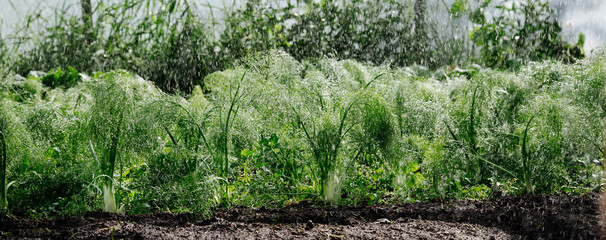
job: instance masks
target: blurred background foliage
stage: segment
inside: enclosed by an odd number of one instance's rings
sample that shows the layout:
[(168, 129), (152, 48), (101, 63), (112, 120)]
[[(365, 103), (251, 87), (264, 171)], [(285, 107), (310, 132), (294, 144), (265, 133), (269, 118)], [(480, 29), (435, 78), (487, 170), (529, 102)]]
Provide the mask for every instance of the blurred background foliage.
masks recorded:
[[(38, 11), (30, 14), (17, 32), (2, 37), (0, 41), (0, 57), (3, 63), (2, 74), (6, 76), (10, 72), (26, 76), (32, 71), (47, 71), (59, 67), (66, 69), (70, 67), (85, 73), (115, 69), (129, 70), (153, 82), (165, 92), (190, 94), (195, 85), (204, 85), (204, 77), (210, 73), (228, 68), (249, 54), (274, 49), (282, 49), (299, 60), (329, 57), (340, 59), (354, 59), (362, 63), (387, 64), (396, 67), (417, 65), (435, 69), (446, 66), (450, 69), (477, 64), (487, 67), (515, 70), (527, 62), (553, 59), (571, 62), (583, 57), (583, 35), (575, 46), (563, 41), (560, 35), (562, 30), (550, 6), (543, 0), (526, 0), (511, 4), (507, 1), (477, 0), (456, 0), (450, 4), (443, 1), (411, 0), (384, 1), (380, 0), (364, 1), (360, 0), (280, 1), (251, 0), (242, 2), (243, 7), (219, 8), (208, 5), (209, 11), (199, 11), (207, 5), (185, 0), (133, 0), (101, 2), (82, 0), (80, 5), (57, 8), (50, 19), (42, 18)], [(426, 16), (444, 14), (444, 18), (430, 18)], [(67, 14), (77, 8), (81, 15)]]

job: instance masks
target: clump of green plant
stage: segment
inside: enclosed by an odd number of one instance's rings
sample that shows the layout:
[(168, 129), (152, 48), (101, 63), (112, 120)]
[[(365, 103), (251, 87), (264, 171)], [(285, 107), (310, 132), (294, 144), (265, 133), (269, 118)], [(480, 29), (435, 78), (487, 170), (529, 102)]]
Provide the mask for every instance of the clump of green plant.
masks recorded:
[[(9, 213), (8, 191), (10, 187), (18, 181), (18, 177), (10, 172), (10, 165), (15, 166), (19, 161), (17, 160), (27, 159), (27, 149), (23, 149), (23, 147), (27, 142), (27, 133), (24, 129), (18, 118), (14, 113), (18, 110), (18, 106), (13, 101), (4, 98), (0, 98), (3, 103), (0, 107), (0, 216), (4, 216)], [(8, 181), (12, 175), (13, 181), (8, 182)]]
[(215, 190), (220, 188), (211, 169), (207, 169), (210, 162), (208, 158), (196, 159), (195, 156), (189, 155), (187, 149), (178, 149), (173, 146), (164, 147), (149, 155), (146, 162), (132, 167), (129, 173), (132, 183), (131, 188), (138, 187), (128, 195), (133, 197), (125, 200), (131, 212), (138, 213), (143, 213), (153, 211), (168, 211), (175, 212), (188, 211), (196, 214), (205, 215), (209, 215), (208, 211), (218, 203), (220, 199), (213, 199), (216, 195)]
[(388, 156), (391, 146), (395, 140), (397, 131), (392, 113), (385, 101), (378, 96), (370, 94), (358, 96), (364, 100), (360, 100), (361, 129), (359, 140), (360, 148), (365, 149), (362, 151), (369, 153), (377, 153)]
[[(165, 32), (166, 36), (158, 39), (158, 42), (150, 42), (151, 50), (149, 54), (141, 56), (140, 65), (134, 70), (143, 77), (152, 81), (161, 89), (166, 92), (173, 93), (180, 93), (186, 95), (191, 93), (195, 85), (199, 85), (204, 89), (204, 77), (214, 72), (229, 66), (238, 58), (235, 56), (222, 56), (215, 49), (222, 49), (219, 44), (214, 42), (209, 25), (199, 19), (191, 9), (187, 2), (184, 1), (185, 9), (180, 18), (173, 18), (177, 11), (173, 3), (173, 12), (169, 12), (165, 14), (160, 14), (156, 17), (166, 18), (166, 21), (173, 21), (174, 23), (167, 22), (158, 24), (167, 24), (170, 31)], [(237, 52), (234, 48), (232, 54)]]
[[(144, 150), (156, 144), (153, 135), (154, 129), (149, 126), (154, 123), (138, 122), (138, 115), (152, 115), (157, 113), (144, 111), (149, 109), (144, 106), (151, 103), (160, 95), (157, 89), (148, 83), (125, 72), (118, 71), (97, 76), (98, 81), (94, 87), (94, 103), (89, 112), (90, 118), (88, 127), (91, 134), (91, 140), (90, 147), (93, 157), (98, 164), (102, 174), (101, 178), (103, 191), (103, 211), (117, 213), (119, 209), (114, 195), (115, 175), (115, 170), (120, 161), (128, 159), (129, 154)], [(95, 153), (95, 148), (100, 152), (99, 159)]]
[[(373, 8), (364, 1), (344, 1), (304, 2), (279, 4), (263, 1), (247, 1), (246, 6), (238, 9), (225, 9), (210, 7), (212, 19), (206, 19), (196, 11), (201, 6), (192, 1), (129, 0), (109, 3), (82, 4), (82, 16), (71, 15), (68, 7), (56, 10), (53, 21), (42, 18), (41, 9), (29, 15), (22, 30), (11, 36), (0, 39), (0, 59), (5, 60), (9, 53), (16, 55), (7, 62), (12, 72), (26, 76), (32, 71), (50, 71), (58, 67), (71, 73), (70, 67), (89, 74), (98, 71), (110, 71), (114, 69), (126, 69), (152, 81), (165, 92), (189, 95), (196, 84), (204, 88), (204, 78), (211, 73), (231, 67), (249, 56), (261, 52), (281, 49), (300, 61), (328, 57), (380, 64), (384, 63), (399, 67), (419, 64), (434, 69), (441, 66), (466, 64), (473, 59), (479, 59), (480, 64), (493, 67), (517, 69), (523, 63), (548, 59), (572, 61), (583, 56), (583, 38), (573, 47), (563, 41), (560, 35), (561, 30), (547, 3), (537, 0), (524, 1), (508, 10), (503, 2), (497, 5), (501, 12), (490, 21), (486, 20), (482, 9), (494, 7), (490, 0), (482, 1), (473, 9), (466, 7), (473, 5), (466, 0), (457, 0), (449, 7), (446, 2), (410, 1), (382, 2), (379, 7)], [(447, 26), (459, 26), (457, 18), (468, 15), (473, 26), (478, 26), (470, 37), (463, 31), (442, 31), (440, 22), (430, 21), (431, 13), (444, 11), (443, 4), (453, 18)], [(223, 22), (214, 17), (217, 9), (227, 16)], [(47, 80), (45, 85), (55, 87), (57, 81)], [(473, 43), (481, 48), (479, 57), (475, 58), (476, 50)], [(524, 22), (520, 24), (514, 16), (524, 16)], [(2, 70), (5, 77), (9, 70)]]
[[(37, 217), (75, 214), (96, 209), (99, 202), (104, 201), (104, 210), (112, 212), (189, 211), (206, 213), (215, 206), (237, 204), (257, 206), (271, 203), (280, 206), (303, 199), (326, 203), (371, 204), (398, 200), (414, 201), (435, 198), (479, 198), (519, 193), (584, 192), (599, 186), (602, 132), (606, 106), (599, 98), (603, 94), (606, 76), (603, 57), (592, 57), (571, 65), (551, 62), (531, 63), (518, 73), (481, 69), (471, 75), (457, 74), (436, 80), (438, 74), (419, 68), (392, 69), (387, 66), (369, 66), (350, 60), (319, 59), (299, 62), (282, 50), (248, 56), (237, 68), (212, 74), (187, 97), (164, 94), (151, 83), (124, 71), (100, 73), (67, 89), (43, 87), (34, 74), (28, 79), (17, 77), (1, 82), (3, 108), (10, 118), (6, 180), (17, 181), (19, 188), (11, 188), (7, 197), (13, 213)], [(24, 83), (32, 80), (32, 96), (25, 97)]]
[(6, 183), (7, 179), (6, 172), (8, 160), (8, 149), (7, 144), (8, 131), (11, 126), (9, 126), (10, 120), (4, 105), (0, 109), (0, 171), (2, 171), (0, 177), (0, 215), (5, 215), (8, 211), (7, 190), (10, 185)]
[(399, 133), (400, 137), (405, 137), (409, 135), (414, 135), (423, 136), (431, 139), (439, 136), (444, 132), (441, 121), (448, 115), (449, 108), (447, 108), (447, 97), (446, 93), (427, 82), (410, 80), (405, 77), (398, 85), (393, 96), (391, 96), (394, 106), (394, 111), (397, 120)]
[[(348, 136), (352, 127), (356, 125), (351, 119), (352, 110), (359, 105), (360, 97), (368, 87), (371, 84), (382, 75), (377, 75), (371, 80), (363, 85), (348, 98), (341, 98), (344, 96), (335, 96), (335, 99), (327, 99), (327, 102), (335, 105), (333, 106), (322, 106), (326, 110), (320, 111), (320, 115), (310, 119), (311, 123), (304, 121), (302, 113), (293, 106), (292, 110), (295, 114), (298, 127), (303, 131), (312, 152), (314, 167), (313, 172), (318, 182), (320, 195), (324, 201), (333, 203), (337, 201), (340, 184), (341, 175), (346, 174), (345, 164), (340, 153), (344, 141)], [(317, 92), (320, 103), (324, 104), (323, 96)], [(358, 156), (348, 156), (349, 163)]]
[(426, 168), (427, 175), (429, 184), (435, 196), (443, 198), (445, 195), (442, 186), (444, 181), (442, 176), (449, 174), (448, 172), (449, 170), (445, 162), (445, 156), (447, 152), (446, 148), (446, 141), (442, 138), (436, 138), (435, 140), (427, 144), (426, 148), (423, 152), (422, 162), (422, 166)]
[(374, 93), (367, 93), (359, 96), (360, 100), (359, 105), (354, 113), (354, 117), (360, 124), (352, 128), (353, 142), (357, 152), (355, 156), (355, 161), (364, 166), (370, 166), (378, 168), (385, 172), (386, 178), (392, 182), (391, 186), (398, 186), (398, 178), (402, 173), (406, 165), (402, 160), (403, 155), (398, 144), (398, 137), (400, 137), (395, 119), (394, 112), (385, 100)]
[[(397, 66), (409, 65), (415, 63), (426, 65), (431, 64), (428, 59), (432, 58), (429, 46), (422, 43), (422, 39), (415, 38), (415, 31), (425, 27), (414, 27), (413, 21), (414, 17), (413, 6), (411, 2), (384, 2), (378, 7), (369, 7), (366, 2), (360, 1), (347, 2), (343, 1), (333, 1), (320, 3), (312, 2), (298, 6), (289, 6), (285, 11), (285, 19), (294, 18), (295, 22), (285, 33), (288, 45), (284, 48), (299, 60), (314, 57), (331, 56), (341, 59), (355, 59), (361, 62), (370, 62), (378, 64), (389, 62)], [(306, 14), (297, 14), (297, 7), (306, 9)], [(428, 54), (412, 54), (421, 52)]]
[(452, 100), (460, 106), (455, 110), (453, 120), (457, 121), (455, 130), (447, 122), (446, 127), (450, 135), (463, 150), (464, 161), (466, 162), (466, 172), (470, 179), (476, 183), (479, 183), (485, 180), (486, 170), (485, 161), (482, 160), (483, 153), (483, 149), (480, 145), (481, 131), (483, 129), (482, 122), (486, 120), (486, 108), (482, 107), (487, 105), (487, 100), (486, 95), (487, 87), (481, 83), (471, 83), (459, 93), (465, 95), (451, 95)]
[(55, 69), (51, 71), (41, 78), (41, 82), (45, 85), (51, 88), (55, 88), (61, 86), (68, 88), (75, 86), (79, 82), (82, 80), (78, 72), (72, 67), (68, 67), (66, 72), (59, 68)]
[[(584, 57), (583, 49), (584, 41), (584, 35), (580, 33), (578, 42), (573, 46), (564, 41), (560, 34), (562, 30), (553, 9), (549, 6), (549, 2), (540, 0), (528, 0), (517, 3), (513, 3), (508, 8), (503, 1), (496, 8), (502, 12), (493, 16), (491, 20), (487, 21), (482, 9), (487, 7), (492, 0), (486, 0), (476, 9), (470, 12), (470, 20), (479, 26), (472, 31), (471, 39), (480, 49), (481, 62), (490, 67), (510, 69), (519, 69), (522, 65), (531, 61), (540, 61), (550, 59), (555, 59), (573, 63), (577, 59)], [(455, 3), (467, 2), (463, 0), (456, 0)], [(459, 9), (454, 11), (458, 13)]]
[(52, 20), (46, 19), (40, 12), (48, 9), (37, 9), (29, 16), (24, 24), (25, 31), (18, 31), (7, 39), (18, 55), (10, 64), (15, 73), (25, 76), (32, 71), (51, 71), (55, 69), (68, 69), (72, 67), (83, 73), (91, 74), (98, 71), (106, 72), (116, 69), (126, 69), (154, 82), (158, 87), (167, 92), (189, 94), (196, 84), (203, 84), (203, 78), (208, 74), (231, 64), (235, 58), (220, 58), (215, 52), (210, 26), (195, 15), (193, 3), (189, 1), (128, 0), (114, 3), (89, 3), (87, 9), (82, 9), (83, 14), (79, 16), (69, 14), (74, 6), (66, 5), (55, 10)]

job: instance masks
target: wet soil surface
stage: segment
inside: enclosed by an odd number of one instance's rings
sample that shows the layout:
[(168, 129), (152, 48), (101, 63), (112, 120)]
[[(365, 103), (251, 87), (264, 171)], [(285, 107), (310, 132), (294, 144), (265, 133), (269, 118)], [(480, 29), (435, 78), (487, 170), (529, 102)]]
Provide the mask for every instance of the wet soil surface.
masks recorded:
[(599, 239), (598, 193), (590, 193), (580, 196), (553, 195), (547, 196), (511, 196), (482, 201), (463, 200), (444, 203), (410, 203), (369, 206), (343, 206), (315, 207), (307, 203), (300, 203), (277, 209), (259, 208), (261, 209), (239, 208), (217, 211), (215, 217), (196, 221), (190, 214), (159, 213), (139, 215), (116, 215), (97, 212), (89, 213), (79, 218), (46, 220), (8, 219), (0, 220), (0, 238), (7, 239), (219, 239), (595, 239)]

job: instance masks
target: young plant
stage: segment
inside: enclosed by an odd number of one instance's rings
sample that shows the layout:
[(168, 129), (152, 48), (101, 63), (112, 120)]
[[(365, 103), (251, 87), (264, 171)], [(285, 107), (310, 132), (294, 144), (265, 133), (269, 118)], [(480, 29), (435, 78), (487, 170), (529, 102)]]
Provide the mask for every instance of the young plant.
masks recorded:
[(307, 140), (311, 148), (314, 162), (318, 172), (312, 172), (319, 181), (320, 195), (324, 201), (330, 202), (334, 203), (337, 199), (338, 185), (339, 180), (335, 171), (339, 164), (339, 152), (343, 142), (352, 128), (356, 123), (348, 124), (350, 113), (354, 107), (358, 104), (360, 97), (371, 84), (384, 74), (379, 74), (367, 83), (351, 97), (348, 104), (341, 108), (337, 119), (335, 119), (331, 112), (324, 112), (320, 118), (320, 122), (317, 126), (312, 123), (311, 129), (302, 119), (302, 114), (291, 106), (291, 108), (295, 115), (298, 126), (302, 129)]
[[(500, 1), (497, 7), (501, 13), (491, 14), (493, 19), (486, 19), (483, 9), (489, 6), (490, 0), (486, 0), (470, 14), (470, 19), (476, 26), (470, 35), (473, 43), (479, 47), (480, 59), (487, 66), (496, 68), (519, 69), (521, 65), (533, 61), (542, 61), (548, 59), (555, 59), (567, 62), (573, 62), (584, 57), (583, 47), (584, 43), (584, 35), (580, 33), (578, 42), (573, 46), (566, 42), (560, 34), (562, 30), (554, 10), (547, 1), (539, 0), (526, 0), (513, 3), (511, 7), (506, 6), (506, 1)], [(519, 21), (520, 17), (525, 21)]]
[(384, 166), (391, 178), (392, 186), (399, 186), (403, 180), (402, 174), (404, 166), (402, 160), (403, 154), (397, 141), (398, 131), (395, 117), (392, 110), (385, 100), (376, 94), (370, 93), (360, 96), (360, 106), (355, 113), (356, 121), (361, 122), (358, 126), (352, 129), (353, 138), (361, 161), (364, 165), (371, 166)]
[(444, 160), (444, 140), (439, 138), (433, 141), (428, 148), (423, 157), (423, 162), (428, 165), (431, 185), (435, 194), (441, 197), (443, 196), (442, 192), (440, 189), (440, 181), (442, 181), (442, 177), (441, 174), (444, 168), (442, 165), (444, 164), (443, 160)]
[(119, 210), (116, 201), (114, 187), (114, 175), (116, 167), (123, 155), (140, 150), (147, 149), (149, 145), (153, 144), (152, 137), (153, 132), (152, 123), (138, 122), (141, 118), (137, 115), (153, 115), (155, 112), (144, 112), (154, 108), (146, 108), (146, 104), (151, 102), (160, 93), (157, 89), (140, 78), (136, 78), (125, 72), (112, 72), (99, 77), (98, 81), (94, 87), (94, 104), (90, 110), (89, 130), (93, 141), (101, 152), (101, 159), (98, 160), (101, 171), (104, 211), (115, 213)]
[[(210, 96), (217, 105), (208, 112), (204, 113), (205, 118), (209, 116), (212, 111), (214, 120), (210, 123), (218, 130), (213, 132), (208, 140), (204, 134), (205, 130), (204, 120), (200, 123), (196, 122), (193, 117), (190, 117), (193, 123), (197, 125), (199, 135), (202, 139), (205, 146), (209, 151), (215, 164), (216, 175), (216, 179), (222, 183), (221, 186), (222, 196), (217, 196), (218, 201), (225, 205), (230, 202), (230, 188), (229, 184), (230, 172), (230, 151), (231, 131), (239, 111), (241, 102), (248, 94), (243, 85), (247, 75), (247, 71), (240, 76), (234, 76), (233, 79), (222, 78), (222, 81), (211, 81), (211, 83), (215, 83), (219, 85), (217, 91), (217, 95)], [(223, 76), (219, 72), (216, 76)], [(207, 141), (212, 139), (214, 141)]]
[(229, 107), (223, 128), (223, 132), (220, 134), (219, 149), (223, 151), (223, 155), (220, 162), (219, 172), (219, 176), (225, 180), (224, 191), (224, 196), (229, 203), (230, 194), (228, 187), (229, 168), (229, 144), (231, 124), (236, 117), (238, 113), (239, 108), (238, 104), (241, 99), (247, 94), (243, 93), (241, 88), (246, 75), (246, 71), (240, 79), (237, 84), (236, 89), (233, 95), (231, 93), (231, 87), (230, 85)]
[(522, 150), (522, 158), (523, 178), (523, 182), (526, 193), (533, 193), (534, 191), (534, 187), (532, 183), (531, 171), (529, 151), (527, 148), (528, 136), (528, 131), (531, 123), (534, 117), (533, 115), (528, 121), (524, 130), (522, 141), (521, 152)]

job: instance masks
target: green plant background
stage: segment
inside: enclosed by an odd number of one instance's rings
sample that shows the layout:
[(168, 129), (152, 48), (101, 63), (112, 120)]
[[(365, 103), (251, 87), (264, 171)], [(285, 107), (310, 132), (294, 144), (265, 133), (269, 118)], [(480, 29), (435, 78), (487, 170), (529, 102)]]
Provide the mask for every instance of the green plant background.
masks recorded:
[[(468, 17), (472, 28), (459, 38), (440, 37), (436, 24), (422, 24), (427, 38), (419, 39), (419, 9), (410, 1), (388, 1), (379, 8), (368, 8), (365, 1), (325, 1), (270, 7), (267, 2), (249, 1), (245, 8), (227, 12), (220, 35), (213, 32), (219, 23), (202, 20), (187, 1), (129, 0), (114, 4), (96, 4), (91, 23), (58, 11), (57, 22), (47, 25), (33, 14), (26, 23), (44, 26), (32, 34), (0, 38), (0, 122), (2, 163), (6, 165), (2, 193), (12, 214), (36, 218), (76, 215), (101, 209), (112, 212), (143, 213), (156, 211), (191, 212), (207, 217), (217, 207), (240, 206), (285, 206), (293, 202), (308, 201), (318, 204), (366, 204), (441, 199), (497, 197), (504, 194), (564, 193), (577, 194), (600, 190), (604, 152), (602, 132), (605, 113), (606, 54), (600, 48), (584, 59), (582, 35), (574, 47), (560, 38), (561, 29), (545, 2), (529, 0), (508, 9), (501, 2), (481, 1), (474, 5), (462, 0), (447, 6), (454, 22)], [(496, 9), (502, 13), (489, 18), (472, 5)], [(511, 15), (525, 15), (525, 23)], [(427, 2), (427, 12), (434, 2)]]

